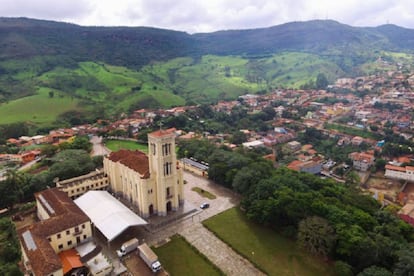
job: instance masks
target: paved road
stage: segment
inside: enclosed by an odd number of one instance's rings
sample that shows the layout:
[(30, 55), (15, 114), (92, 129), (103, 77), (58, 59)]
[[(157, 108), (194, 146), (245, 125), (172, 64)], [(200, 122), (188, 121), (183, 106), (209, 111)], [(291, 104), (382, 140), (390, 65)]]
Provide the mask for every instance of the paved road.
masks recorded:
[(91, 137), (90, 141), (93, 145), (93, 150), (92, 148), (91, 156), (105, 155), (110, 153), (110, 150), (103, 145), (102, 142), (102, 137), (94, 136)]

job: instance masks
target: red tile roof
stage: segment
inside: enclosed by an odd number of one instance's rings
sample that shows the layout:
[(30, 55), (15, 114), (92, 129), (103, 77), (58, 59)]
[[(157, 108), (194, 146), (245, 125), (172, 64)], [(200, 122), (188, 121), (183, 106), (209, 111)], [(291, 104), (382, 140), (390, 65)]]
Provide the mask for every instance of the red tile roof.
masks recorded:
[(385, 169), (397, 171), (406, 172), (406, 168), (405, 167), (401, 167), (388, 164), (385, 167)]
[(165, 129), (161, 129), (148, 134), (149, 136), (158, 137), (168, 136), (175, 132), (176, 130), (176, 128), (171, 128), (164, 130)]
[(80, 257), (78, 253), (75, 249), (71, 249), (59, 253), (59, 257), (61, 262), (63, 265), (63, 273), (64, 275), (68, 272), (75, 268), (79, 268), (83, 266), (82, 261), (81, 263)]
[(108, 159), (114, 162), (118, 162), (139, 173), (142, 177), (143, 178), (149, 178), (150, 175), (149, 170), (149, 163), (148, 158), (146, 154), (140, 151), (124, 150), (120, 150), (116, 152), (112, 152), (109, 156)]
[[(34, 231), (35, 225), (33, 224), (18, 231), (19, 235), (19, 238), (29, 260), (31, 268), (35, 275), (48, 275), (62, 268), (60, 260), (58, 256), (53, 249), (46, 238)], [(29, 249), (22, 236), (26, 231), (30, 232), (34, 242), (36, 249)]]
[[(34, 194), (36, 199), (44, 208), (48, 213), (50, 218), (33, 224), (18, 231), (20, 241), (26, 253), (33, 271), (35, 275), (48, 275), (63, 267), (58, 256), (49, 243), (47, 239), (50, 236), (58, 233), (70, 228), (80, 225), (89, 221), (89, 219), (83, 211), (63, 192), (56, 188), (52, 188)], [(26, 231), (29, 231), (36, 247), (36, 249), (29, 249), (23, 236)]]

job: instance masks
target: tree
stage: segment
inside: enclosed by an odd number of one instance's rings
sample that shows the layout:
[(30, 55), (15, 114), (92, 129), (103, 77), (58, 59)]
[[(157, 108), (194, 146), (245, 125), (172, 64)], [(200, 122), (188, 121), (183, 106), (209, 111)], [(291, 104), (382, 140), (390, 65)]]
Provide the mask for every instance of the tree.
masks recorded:
[(325, 75), (326, 74), (320, 73), (317, 75), (316, 82), (316, 88), (319, 89), (325, 89), (327, 87), (328, 83), (328, 81)]
[(352, 266), (351, 266), (345, 262), (341, 261), (336, 261), (334, 265), (335, 270), (336, 274), (336, 275), (341, 276), (352, 276), (354, 275), (352, 271)]
[(237, 131), (233, 133), (232, 139), (232, 143), (238, 145), (239, 145), (247, 141), (247, 137), (245, 133), (241, 131)]
[(320, 217), (316, 216), (311, 216), (313, 217), (308, 217), (300, 221), (298, 231), (298, 242), (300, 246), (308, 250), (310, 253), (322, 256), (328, 256), (333, 248), (336, 240), (335, 232), (333, 228), (328, 221)]
[(398, 252), (398, 261), (395, 265), (394, 274), (396, 276), (409, 276), (414, 275), (414, 245), (412, 244), (409, 246), (399, 251)]
[(249, 190), (253, 188), (257, 182), (261, 177), (266, 177), (270, 176), (273, 168), (270, 162), (265, 160), (250, 164), (237, 172), (233, 179), (232, 186), (234, 190), (242, 194), (246, 194)]
[(383, 158), (378, 158), (377, 160), (376, 158), (375, 165), (375, 169), (378, 170), (384, 170), (386, 164), (387, 164), (386, 160), (382, 159)]
[(79, 149), (89, 152), (92, 150), (92, 144), (89, 140), (88, 136), (76, 136), (74, 140), (69, 146), (70, 149)]
[(6, 179), (5, 183), (8, 187), (6, 188), (9, 194), (4, 196), (9, 197), (12, 201), (14, 198), (14, 201), (9, 203), (11, 203), (11, 210), (13, 207), (15, 202), (16, 203), (22, 201), (22, 200), (24, 196), (23, 188), (27, 183), (27, 179), (24, 174), (17, 170), (13, 169), (8, 169), (5, 175)]
[(358, 273), (357, 276), (392, 276), (392, 273), (388, 270), (384, 268), (376, 266), (371, 266)]
[(51, 160), (55, 163), (50, 167), (50, 174), (53, 178), (57, 177), (61, 180), (67, 179), (85, 174), (91, 171), (95, 168), (94, 164), (91, 158), (87, 152), (83, 150), (68, 149), (60, 152)]
[(93, 155), (92, 160), (96, 168), (102, 168), (103, 166), (103, 156), (101, 155), (97, 155), (99, 156), (94, 156)]
[(56, 154), (56, 153), (58, 149), (58, 147), (54, 145), (46, 144), (48, 145), (44, 145), (41, 149), (41, 154), (46, 156), (47, 157), (51, 157)]
[(355, 172), (351, 171), (353, 172), (348, 173), (345, 180), (345, 184), (352, 189), (357, 189), (359, 187), (360, 183), (360, 179), (359, 175)]
[(53, 98), (54, 96), (54, 91), (49, 91), (49, 98)]

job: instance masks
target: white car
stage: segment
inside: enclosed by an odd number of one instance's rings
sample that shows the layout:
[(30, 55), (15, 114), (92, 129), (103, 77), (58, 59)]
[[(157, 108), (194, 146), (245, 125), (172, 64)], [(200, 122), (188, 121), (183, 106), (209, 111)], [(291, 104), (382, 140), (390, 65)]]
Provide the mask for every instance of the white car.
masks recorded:
[(200, 205), (201, 210), (202, 209), (206, 209), (210, 207), (209, 203), (204, 203)]

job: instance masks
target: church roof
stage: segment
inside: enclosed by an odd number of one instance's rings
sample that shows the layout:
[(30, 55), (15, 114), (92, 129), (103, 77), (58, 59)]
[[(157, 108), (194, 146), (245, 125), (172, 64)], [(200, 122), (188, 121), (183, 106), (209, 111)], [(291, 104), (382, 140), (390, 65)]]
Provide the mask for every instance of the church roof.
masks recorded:
[(116, 152), (112, 152), (109, 156), (108, 159), (114, 162), (118, 162), (139, 173), (142, 177), (143, 178), (149, 178), (150, 175), (149, 170), (149, 163), (148, 158), (146, 154), (140, 151), (124, 150), (123, 149)]
[(174, 133), (175, 133), (176, 129), (177, 128), (171, 128), (167, 129), (161, 129), (148, 134), (149, 136), (158, 137), (169, 136)]

